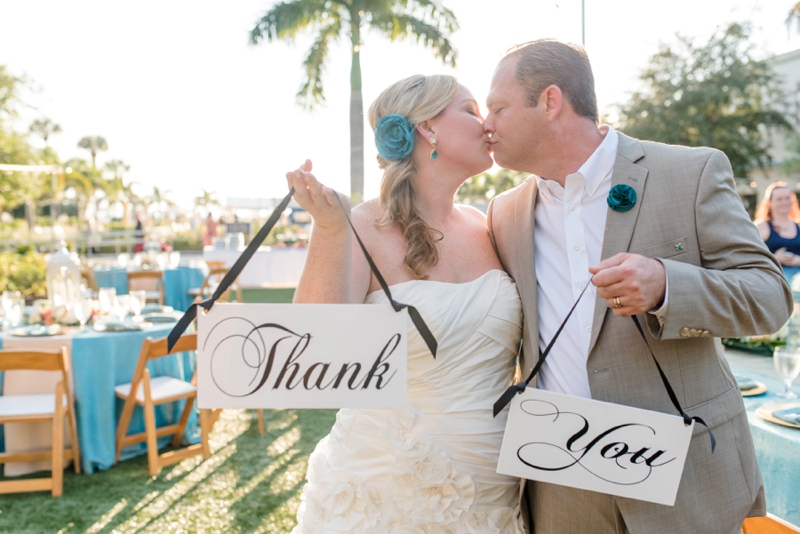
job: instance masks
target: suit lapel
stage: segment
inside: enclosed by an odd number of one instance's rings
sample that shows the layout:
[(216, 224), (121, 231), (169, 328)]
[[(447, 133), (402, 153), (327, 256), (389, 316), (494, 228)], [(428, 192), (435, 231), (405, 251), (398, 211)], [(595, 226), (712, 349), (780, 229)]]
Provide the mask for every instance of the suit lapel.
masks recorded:
[[(515, 227), (521, 235), (514, 242), (520, 244), (518, 252), (516, 269), (518, 274), (515, 280), (520, 287), (523, 301), (530, 304), (525, 308), (525, 319), (534, 349), (538, 349), (539, 338), (538, 329), (538, 300), (535, 267), (534, 222), (534, 209), (537, 197), (538, 185), (536, 178), (532, 176), (528, 180), (527, 186), (516, 196), (515, 207)], [(532, 355), (526, 355), (526, 363), (528, 367), (532, 367), (539, 354)]]
[[(648, 171), (644, 166), (635, 163), (645, 155), (639, 141), (619, 133), (619, 142), (618, 151), (612, 175), (612, 187), (621, 184), (625, 184), (635, 189), (637, 201), (631, 209), (625, 212), (619, 212), (608, 209), (601, 256), (601, 261), (628, 250), (639, 213)], [(592, 332), (589, 347), (590, 356), (608, 311), (605, 301), (598, 298), (595, 303)]]

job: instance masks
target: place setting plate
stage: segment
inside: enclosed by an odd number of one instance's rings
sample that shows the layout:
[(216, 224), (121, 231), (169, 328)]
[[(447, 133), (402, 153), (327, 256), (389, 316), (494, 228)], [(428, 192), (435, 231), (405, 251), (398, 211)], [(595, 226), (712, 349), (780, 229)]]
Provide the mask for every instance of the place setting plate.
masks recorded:
[(126, 322), (111, 322), (101, 323), (93, 325), (93, 329), (98, 332), (129, 332), (142, 330), (152, 326), (152, 323), (142, 321), (138, 323)]
[(740, 392), (743, 397), (748, 397), (761, 395), (767, 392), (767, 387), (762, 383), (751, 379), (745, 376), (734, 375), (734, 378), (739, 388)]
[(8, 334), (19, 337), (46, 337), (58, 335), (65, 333), (61, 325), (57, 324), (51, 325), (35, 325), (12, 328)]
[[(775, 424), (791, 428), (800, 429), (800, 402), (795, 401), (793, 402), (787, 402), (767, 404), (756, 408), (756, 414), (763, 419)], [(797, 418), (793, 418), (798, 422), (792, 423), (789, 419), (793, 419), (788, 416), (786, 420), (775, 416), (775, 412), (782, 412), (786, 415), (797, 413)]]

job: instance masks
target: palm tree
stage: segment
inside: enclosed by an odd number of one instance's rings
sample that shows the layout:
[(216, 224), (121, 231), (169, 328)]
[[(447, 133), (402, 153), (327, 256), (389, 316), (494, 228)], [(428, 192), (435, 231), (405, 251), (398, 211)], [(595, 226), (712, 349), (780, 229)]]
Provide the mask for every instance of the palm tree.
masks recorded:
[(343, 35), (351, 45), (350, 105), (351, 185), (351, 198), (357, 203), (363, 200), (363, 132), (364, 128), (360, 55), (362, 30), (369, 28), (385, 36), (391, 41), (402, 39), (414, 39), (431, 49), (435, 56), (451, 66), (456, 65), (456, 52), (448, 38), (458, 27), (455, 15), (437, 0), (288, 0), (275, 5), (259, 20), (251, 31), (250, 40), (252, 44), (280, 39), (290, 41), (300, 32), (306, 30), (314, 32), (315, 39), (304, 61), (305, 79), (297, 94), (298, 103), (308, 109), (325, 101), (322, 78), (331, 43)]
[(130, 225), (130, 216), (131, 212), (130, 207), (133, 200), (129, 195), (130, 191), (130, 186), (126, 186), (123, 179), (125, 174), (130, 170), (130, 165), (125, 164), (122, 160), (114, 159), (105, 163), (105, 170), (110, 172), (114, 175), (108, 182), (108, 186), (106, 190), (108, 202), (111, 204), (118, 202), (123, 203), (123, 224)]
[(201, 194), (194, 199), (195, 207), (196, 208), (201, 206), (206, 208), (206, 210), (212, 206), (221, 206), (221, 203), (218, 197), (216, 192), (206, 190), (201, 188)]
[(92, 158), (92, 168), (96, 170), (96, 158), (98, 151), (108, 151), (108, 146), (107, 142), (102, 136), (88, 136), (81, 139), (78, 144), (78, 147), (89, 150)]
[(48, 118), (34, 120), (30, 127), (30, 131), (42, 138), (47, 146), (49, 137), (53, 134), (59, 133), (62, 131), (60, 126)]
[[(176, 205), (172, 200), (168, 198), (168, 195), (172, 193), (170, 190), (163, 190), (154, 185), (153, 192), (145, 200), (149, 205), (154, 207), (161, 215), (160, 220), (163, 219), (166, 211), (163, 207), (165, 204), (167, 209)], [(164, 209), (164, 211), (160, 210)]]
[(800, 32), (800, 2), (797, 2), (790, 10), (787, 17), (786, 22), (787, 27), (791, 28), (794, 23), (797, 27)]

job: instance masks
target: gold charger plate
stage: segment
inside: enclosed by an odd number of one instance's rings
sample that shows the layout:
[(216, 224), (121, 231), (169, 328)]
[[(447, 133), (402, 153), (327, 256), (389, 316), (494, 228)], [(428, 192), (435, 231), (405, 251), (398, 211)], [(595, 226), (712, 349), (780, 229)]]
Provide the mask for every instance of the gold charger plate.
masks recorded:
[(767, 391), (767, 387), (763, 383), (755, 382), (757, 387), (747, 390), (740, 390), (742, 396), (745, 397), (755, 396), (763, 394)]
[(793, 424), (773, 416), (772, 413), (775, 411), (791, 408), (796, 408), (800, 409), (800, 402), (794, 401), (796, 402), (789, 402), (769, 404), (761, 406), (756, 409), (756, 414), (763, 419), (772, 423), (791, 428), (800, 429), (800, 424)]

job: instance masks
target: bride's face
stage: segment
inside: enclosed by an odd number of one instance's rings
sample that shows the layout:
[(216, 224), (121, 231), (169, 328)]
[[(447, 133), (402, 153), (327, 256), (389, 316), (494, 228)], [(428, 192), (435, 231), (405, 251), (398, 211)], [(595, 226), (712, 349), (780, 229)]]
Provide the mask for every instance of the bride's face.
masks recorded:
[(463, 86), (459, 86), (459, 90), (451, 103), (435, 118), (431, 120), (431, 129), (436, 137), (437, 163), (457, 170), (464, 175), (465, 179), (478, 174), (490, 168), (493, 163), (489, 150), (489, 139), (483, 128), (483, 118), (476, 100), (468, 89)]

